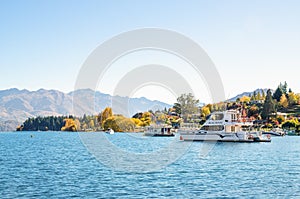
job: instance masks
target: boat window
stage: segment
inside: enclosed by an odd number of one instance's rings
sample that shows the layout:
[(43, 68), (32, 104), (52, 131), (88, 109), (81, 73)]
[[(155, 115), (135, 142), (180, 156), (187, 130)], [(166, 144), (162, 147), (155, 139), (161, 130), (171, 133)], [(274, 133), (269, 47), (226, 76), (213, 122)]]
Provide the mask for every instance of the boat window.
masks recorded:
[(231, 114), (231, 117), (232, 121), (238, 120), (237, 119), (236, 114)]
[(204, 125), (206, 126), (201, 127), (201, 130), (210, 131), (223, 131), (224, 130), (224, 126), (222, 125), (218, 125), (210, 126)]
[(215, 114), (211, 116), (211, 120), (223, 120), (224, 116), (224, 114), (220, 113), (216, 113), (218, 114)]
[(235, 132), (235, 126), (231, 126), (231, 132)]
[(171, 129), (172, 128), (161, 128), (161, 133), (170, 133)]

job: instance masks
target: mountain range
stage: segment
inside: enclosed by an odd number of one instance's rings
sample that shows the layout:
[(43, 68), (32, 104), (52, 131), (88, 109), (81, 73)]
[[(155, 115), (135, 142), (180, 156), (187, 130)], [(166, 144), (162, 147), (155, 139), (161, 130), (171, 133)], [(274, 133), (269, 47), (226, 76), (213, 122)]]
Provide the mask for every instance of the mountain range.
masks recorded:
[[(0, 90), (0, 131), (8, 131), (15, 130), (16, 126), (22, 124), (28, 117), (45, 116), (52, 115), (56, 116), (63, 115), (70, 115), (83, 116), (84, 114), (91, 115), (97, 114), (102, 111), (106, 107), (112, 107), (114, 112), (114, 113), (123, 115), (130, 117), (138, 112), (143, 112), (149, 110), (160, 110), (171, 107), (172, 105), (159, 101), (154, 100), (154, 101), (143, 97), (139, 98), (132, 98), (117, 96), (113, 96), (89, 89), (84, 89), (66, 93), (56, 90), (50, 90), (40, 89), (36, 91), (22, 90), (11, 88), (13, 89)], [(244, 96), (252, 95), (254, 91), (250, 92), (244, 92), (226, 101), (233, 101)], [(255, 89), (256, 93), (264, 91), (266, 93), (268, 89)]]
[(97, 114), (102, 111), (105, 107), (109, 106), (113, 108), (114, 113), (124, 115), (130, 117), (137, 112), (141, 112), (149, 110), (160, 110), (171, 107), (169, 104), (162, 102), (145, 98), (132, 98), (117, 96), (113, 96), (89, 89), (77, 90), (69, 93), (65, 93), (55, 90), (49, 90), (41, 89), (36, 91), (22, 90), (14, 88), (6, 90), (0, 90), (0, 131), (6, 131), (15, 130), (16, 126), (21, 124), (29, 117), (53, 115), (74, 115), (79, 116)]
[[(254, 92), (258, 94), (259, 92), (262, 96), (263, 91), (266, 95), (268, 89), (266, 88), (264, 89), (261, 88), (257, 89), (251, 92), (244, 92), (235, 96), (236, 97), (231, 98), (225, 101), (231, 101), (229, 102), (236, 101), (236, 99), (240, 98), (244, 96), (252, 96)], [(273, 94), (273, 90), (271, 88), (271, 90)]]

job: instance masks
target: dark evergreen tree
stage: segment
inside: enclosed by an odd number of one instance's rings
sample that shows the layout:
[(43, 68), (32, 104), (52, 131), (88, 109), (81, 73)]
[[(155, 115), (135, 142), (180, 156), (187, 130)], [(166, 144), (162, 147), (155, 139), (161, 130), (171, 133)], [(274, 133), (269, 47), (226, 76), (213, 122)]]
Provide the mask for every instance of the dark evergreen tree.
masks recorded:
[(173, 109), (174, 108), (176, 113), (180, 115), (181, 113), (181, 104), (179, 103), (174, 103)]
[(254, 100), (256, 100), (257, 96), (256, 90), (255, 92), (254, 90), (253, 95)]
[(265, 100), (262, 111), (261, 115), (263, 119), (267, 119), (272, 113), (276, 113), (276, 109), (274, 101), (272, 97), (272, 93), (270, 89), (267, 92), (266, 100)]
[(282, 86), (282, 90), (285, 95), (287, 95), (287, 90), (288, 86), (286, 80)]
[(281, 82), (280, 84), (275, 91), (273, 95), (273, 98), (277, 100), (277, 102), (279, 102), (281, 97), (284, 92), (283, 93)]
[(277, 100), (277, 102), (279, 102), (282, 95), (283, 94), (285, 94), (288, 99), (288, 86), (286, 80), (283, 85), (281, 82), (277, 88), (274, 93), (273, 98)]
[(262, 89), (262, 100), (265, 100), (266, 96), (264, 89)]

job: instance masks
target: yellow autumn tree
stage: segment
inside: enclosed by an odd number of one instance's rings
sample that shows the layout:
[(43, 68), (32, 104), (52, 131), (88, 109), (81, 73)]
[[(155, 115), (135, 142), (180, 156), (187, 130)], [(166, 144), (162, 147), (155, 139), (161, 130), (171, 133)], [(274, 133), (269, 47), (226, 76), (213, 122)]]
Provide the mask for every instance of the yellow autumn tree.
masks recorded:
[(106, 119), (103, 124), (104, 129), (108, 129), (110, 128), (112, 129), (116, 132), (133, 132), (135, 127), (135, 123), (133, 122), (132, 118), (127, 118), (123, 116), (119, 115), (120, 116), (113, 116)]
[(204, 117), (209, 116), (207, 115), (211, 114), (210, 109), (208, 106), (206, 106), (202, 107), (202, 110), (201, 110)]
[(75, 119), (74, 122), (76, 127), (76, 131), (81, 130), (81, 124), (79, 120), (80, 119)]
[(116, 118), (116, 123), (123, 133), (124, 132), (133, 132), (135, 128), (135, 123), (130, 119), (132, 118), (128, 118), (121, 116), (117, 117)]
[(110, 107), (106, 107), (97, 117), (97, 118), (99, 125), (103, 127), (105, 121), (109, 118), (113, 116), (112, 108)]
[(162, 123), (165, 122), (167, 118), (165, 114), (163, 113), (162, 113), (158, 115), (157, 120), (157, 121)]
[(285, 94), (281, 94), (283, 95), (280, 97), (280, 102), (279, 102), (282, 107), (287, 108), (289, 104), (288, 101), (288, 99), (287, 99)]
[(133, 123), (137, 126), (142, 126), (143, 123), (140, 119), (136, 118), (131, 118), (132, 122), (135, 122)]
[(294, 105), (298, 103), (299, 99), (296, 98), (298, 98), (296, 94), (293, 92), (289, 92), (288, 95), (288, 101), (289, 105)]
[(74, 119), (70, 118), (66, 118), (68, 119), (64, 119), (64, 125), (61, 129), (61, 131), (70, 131), (74, 132), (77, 131), (77, 127), (75, 122)]
[(247, 103), (249, 103), (251, 99), (251, 98), (247, 96), (243, 96), (240, 98), (240, 102)]
[(151, 122), (151, 113), (149, 112), (144, 112), (142, 115), (142, 117), (140, 119), (142, 123), (142, 126), (149, 126)]
[(94, 129), (95, 125), (94, 124), (94, 120), (92, 118), (89, 122), (89, 127), (93, 129)]

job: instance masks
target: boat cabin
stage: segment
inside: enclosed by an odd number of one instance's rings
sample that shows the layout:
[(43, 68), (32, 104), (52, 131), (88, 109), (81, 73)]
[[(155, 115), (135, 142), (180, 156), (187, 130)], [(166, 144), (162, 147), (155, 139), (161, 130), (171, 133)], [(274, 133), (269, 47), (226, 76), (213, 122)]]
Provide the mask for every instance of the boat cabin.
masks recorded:
[(219, 112), (215, 112), (210, 115), (205, 123), (201, 128), (202, 131), (207, 131), (230, 132), (234, 133), (239, 131), (241, 130), (241, 126), (237, 124), (239, 120), (240, 115), (239, 112), (231, 110), (229, 111)]

